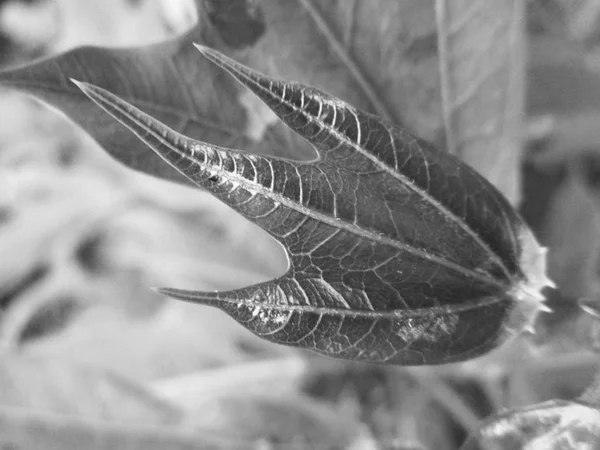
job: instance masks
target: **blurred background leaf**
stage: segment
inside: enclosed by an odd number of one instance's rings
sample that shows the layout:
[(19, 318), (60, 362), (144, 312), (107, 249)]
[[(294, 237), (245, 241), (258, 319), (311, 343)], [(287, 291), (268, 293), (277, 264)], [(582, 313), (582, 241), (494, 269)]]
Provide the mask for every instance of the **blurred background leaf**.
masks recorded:
[(460, 1), (436, 0), (436, 9), (441, 87), (447, 150), (473, 166), (498, 188), (515, 205), (520, 201), (520, 168), (525, 91), (525, 2), (521, 0), (503, 1)]
[(586, 448), (597, 448), (600, 444), (600, 429), (598, 425), (600, 418), (600, 410), (578, 402), (554, 401), (545, 403), (503, 413), (486, 420), (478, 434), (470, 439), (461, 449), (465, 450), (486, 449), (501, 450), (535, 448), (552, 450)]
[(0, 444), (3, 448), (53, 448), (74, 449), (83, 447), (90, 448), (108, 448), (112, 445), (131, 448), (145, 448), (152, 439), (169, 448), (228, 448), (214, 445), (194, 445), (194, 441), (183, 433), (184, 413), (175, 406), (154, 396), (141, 386), (120, 377), (92, 368), (73, 366), (54, 359), (39, 359), (3, 352), (0, 367), (0, 425), (2, 429)]

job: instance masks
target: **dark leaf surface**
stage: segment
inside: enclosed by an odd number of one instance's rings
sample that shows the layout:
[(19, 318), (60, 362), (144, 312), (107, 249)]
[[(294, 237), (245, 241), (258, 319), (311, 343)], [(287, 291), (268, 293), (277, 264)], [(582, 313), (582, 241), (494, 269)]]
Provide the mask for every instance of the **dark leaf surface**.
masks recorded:
[(600, 410), (584, 403), (560, 400), (554, 400), (543, 403), (505, 412), (486, 420), (477, 434), (469, 439), (461, 449), (466, 450), (498, 450), (543, 449), (548, 450), (571, 449), (593, 449), (600, 448)]
[[(213, 74), (214, 68), (204, 61), (191, 61), (192, 41), (211, 40), (212, 23), (207, 22), (210, 17), (227, 29), (231, 25), (221, 23), (226, 12), (216, 8), (206, 13), (203, 9), (204, 1), (197, 0), (198, 12), (205, 21), (181, 36), (159, 44), (127, 49), (121, 48), (81, 47), (51, 58), (2, 72), (0, 76), (0, 83), (31, 95), (60, 110), (85, 130), (116, 159), (135, 169), (177, 181), (186, 181), (179, 173), (161, 162), (154, 154), (147, 152), (137, 139), (105, 115), (98, 115), (96, 107), (69, 81), (69, 77), (80, 78), (108, 88), (124, 98), (150, 112), (162, 121), (183, 133), (223, 144), (251, 146), (252, 142), (244, 133), (245, 117), (236, 94), (218, 97), (213, 93), (232, 91), (230, 80), (220, 80)], [(235, 12), (248, 2), (242, 1), (231, 9)], [(203, 73), (204, 83), (198, 83), (198, 73)], [(238, 32), (246, 28), (238, 22)], [(260, 30), (256, 29), (250, 36), (256, 37)], [(254, 42), (246, 40), (246, 46)]]
[(181, 182), (187, 180), (152, 153), (137, 139), (97, 109), (68, 79), (73, 78), (87, 81), (111, 91), (186, 136), (228, 147), (241, 148), (251, 152), (306, 159), (310, 157), (310, 149), (302, 145), (302, 141), (285, 127), (273, 125), (274, 116), (256, 114), (255, 107), (236, 83), (206, 61), (197, 58), (192, 42), (200, 42), (234, 55), (261, 71), (279, 76), (289, 76), (319, 86), (356, 105), (407, 125), (429, 137), (436, 137), (440, 130), (438, 83), (435, 56), (435, 21), (431, 5), (419, 2), (376, 0), (367, 5), (356, 1), (350, 9), (347, 2), (305, 0), (296, 2), (236, 0), (232, 1), (196, 0), (199, 22), (193, 29), (167, 42), (134, 48), (83, 47), (24, 66), (0, 72), (0, 84), (28, 94), (58, 109), (89, 133), (113, 157), (128, 166), (149, 174)]
[(276, 280), (228, 292), (193, 292), (170, 289), (162, 290), (172, 297), (219, 307), (259, 336), (274, 342), (307, 348), (334, 357), (373, 362), (399, 364), (433, 364), (468, 359), (492, 349), (507, 336), (507, 327), (518, 329), (529, 324), (539, 306), (538, 289), (548, 283), (544, 274), (544, 252), (503, 196), (470, 167), (373, 115), (369, 115), (315, 88), (267, 78), (204, 46), (200, 51), (215, 64), (225, 69), (266, 103), (287, 126), (310, 142), (319, 154), (311, 163), (254, 155), (201, 142), (180, 135), (108, 91), (82, 82), (79, 87), (91, 98), (130, 129), (184, 175), (266, 230), (287, 249), (290, 263), (289, 272)]

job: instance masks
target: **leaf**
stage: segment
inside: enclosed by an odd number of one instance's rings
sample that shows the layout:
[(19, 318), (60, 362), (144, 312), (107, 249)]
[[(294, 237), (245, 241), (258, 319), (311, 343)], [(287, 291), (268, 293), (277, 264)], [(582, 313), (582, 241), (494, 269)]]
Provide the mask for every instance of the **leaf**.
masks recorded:
[(152, 396), (141, 387), (121, 377), (90, 367), (67, 364), (59, 360), (27, 357), (3, 351), (0, 358), (0, 406), (7, 408), (29, 409), (61, 416), (84, 417), (90, 420), (114, 420), (121, 423), (174, 424), (180, 422), (183, 416), (177, 408)]
[(597, 259), (600, 248), (600, 242), (597, 237), (600, 229), (600, 216), (596, 200), (586, 185), (582, 182), (581, 169), (596, 167), (592, 160), (588, 159), (577, 165), (572, 164), (566, 178), (558, 188), (548, 209), (547, 218), (541, 231), (541, 235), (552, 247), (552, 256), (549, 260), (549, 273), (557, 282), (561, 288), (561, 293), (569, 298), (575, 299), (592, 294), (592, 283), (595, 273), (594, 263)]
[(145, 320), (134, 320), (110, 309), (93, 308), (86, 311), (68, 328), (60, 334), (31, 342), (22, 351), (29, 355), (41, 356), (84, 365), (89, 365), (115, 371), (139, 382), (144, 382), (160, 378), (180, 376), (193, 371), (204, 371), (210, 368), (225, 367), (245, 361), (252, 361), (259, 357), (264, 358), (291, 349), (271, 346), (266, 342), (257, 338), (215, 310), (201, 310), (189, 304), (169, 302), (155, 315)]
[(55, 359), (31, 358), (3, 352), (0, 358), (0, 447), (24, 449), (108, 449), (121, 448), (144, 449), (148, 448), (197, 449), (253, 448), (246, 439), (247, 447), (234, 439), (224, 438), (214, 432), (191, 427), (184, 412), (174, 405), (154, 396), (142, 386), (121, 377), (94, 368), (67, 364)]
[(195, 436), (170, 429), (165, 430), (159, 428), (141, 425), (128, 428), (118, 424), (100, 424), (86, 422), (76, 418), (50, 417), (18, 411), (6, 411), (0, 407), (0, 426), (3, 431), (0, 442), (6, 449), (32, 450), (36, 449), (61, 450), (77, 450), (84, 448), (91, 450), (109, 450), (126, 448), (133, 450), (205, 450), (228, 449), (252, 449), (251, 444), (244, 446), (240, 443), (226, 444), (209, 443)]
[(429, 138), (437, 138), (441, 127), (439, 111), (439, 80), (436, 72), (435, 17), (431, 3), (425, 2), (375, 0), (367, 4), (357, 1), (303, 0), (296, 2), (263, 1), (261, 3), (267, 25), (265, 35), (242, 61), (261, 71), (278, 78), (302, 79), (308, 84), (319, 87), (369, 112), (377, 114), (397, 124), (402, 124)]
[(142, 386), (116, 375), (90, 367), (67, 364), (53, 358), (31, 358), (4, 352), (0, 358), (0, 447), (26, 449), (50, 448), (63, 449), (89, 448), (94, 449), (130, 448), (207, 449), (256, 449), (259, 442), (273, 449), (308, 448), (300, 446), (301, 442), (311, 443), (309, 448), (338, 449), (362, 438), (360, 424), (338, 414), (334, 409), (299, 396), (288, 395), (284, 398), (267, 397), (249, 394), (199, 396), (193, 408), (186, 410), (154, 396)]
[(319, 151), (317, 160), (305, 162), (247, 154), (186, 138), (106, 90), (84, 83), (77, 83), (83, 91), (191, 180), (269, 232), (288, 252), (290, 267), (286, 274), (275, 280), (228, 292), (200, 292), (165, 289), (160, 291), (178, 299), (215, 306), (227, 312), (255, 334), (273, 342), (307, 348), (328, 356), (362, 361), (398, 364), (434, 364), (473, 358), (498, 345), (507, 336), (507, 328), (530, 326), (542, 298), (537, 291), (549, 283), (544, 274), (544, 251), (503, 196), (473, 170), (450, 155), (436, 151), (430, 145), (317, 89), (267, 78), (206, 47), (198, 47), (206, 58), (223, 68), (262, 99), (291, 129), (305, 138)]
[[(196, 289), (230, 289), (265, 280), (283, 273), (287, 267), (284, 252), (269, 236), (206, 193), (202, 194), (180, 185), (157, 183), (155, 179), (135, 174), (116, 164), (87, 140), (82, 143), (73, 139), (73, 129), (56, 115), (23, 96), (6, 92), (2, 97), (0, 117), (1, 128), (0, 207), (0, 247), (7, 258), (0, 258), (0, 302), (3, 308), (0, 320), (0, 339), (7, 345), (19, 345), (28, 340), (59, 331), (74, 322), (75, 315), (64, 314), (93, 305), (111, 306), (138, 319), (146, 317), (165, 303), (165, 299), (148, 290), (148, 285), (172, 285)], [(120, 336), (132, 330), (125, 324), (125, 330), (113, 335), (115, 328), (108, 333), (119, 350), (132, 349), (137, 359), (141, 354), (138, 340), (132, 339), (131, 346), (117, 343)], [(85, 357), (96, 356), (100, 353), (80, 347), (76, 354)], [(196, 357), (202, 353), (196, 344), (189, 352)], [(218, 353), (208, 339), (206, 346), (212, 355)], [(151, 344), (147, 337), (142, 342), (145, 349), (165, 340)], [(97, 344), (106, 343), (105, 336), (96, 338)], [(130, 363), (132, 357), (123, 355), (123, 359)], [(166, 268), (163, 258), (170, 259)], [(101, 344), (101, 352), (109, 349)]]
[(290, 76), (321, 86), (350, 102), (408, 125), (428, 137), (435, 137), (441, 128), (438, 112), (438, 78), (435, 69), (435, 26), (432, 9), (425, 3), (408, 1), (394, 2), (379, 0), (366, 5), (358, 1), (350, 9), (347, 2), (304, 0), (300, 2), (233, 0), (223, 2), (212, 0), (195, 0), (200, 22), (196, 27), (179, 37), (156, 45), (126, 49), (84, 47), (44, 60), (0, 73), (0, 84), (31, 95), (60, 110), (90, 134), (115, 158), (128, 166), (146, 173), (181, 182), (187, 180), (152, 153), (148, 153), (141, 142), (98, 111), (86, 97), (68, 81), (69, 77), (87, 81), (111, 91), (180, 132), (194, 138), (224, 146), (242, 148), (254, 152), (305, 159), (313, 156), (300, 139), (284, 127), (272, 126), (268, 117), (257, 126), (248, 116), (258, 117), (240, 94), (240, 88), (208, 63), (195, 57), (192, 42), (201, 42), (240, 57), (258, 69), (277, 76)]
[[(0, 407), (0, 427), (3, 431), (0, 442), (5, 448), (73, 450), (83, 448), (94, 450), (131, 449), (207, 450), (228, 449), (253, 450), (259, 448), (278, 450), (290, 450), (310, 448), (329, 450), (336, 450), (344, 448), (377, 449), (376, 445), (358, 423), (340, 416), (332, 409), (308, 400), (293, 397), (286, 399), (268, 399), (251, 397), (245, 398), (226, 398), (202, 404), (207, 409), (196, 417), (191, 417), (185, 428), (169, 427), (144, 424), (125, 425), (111, 422), (93, 422), (71, 417), (49, 416), (17, 410), (7, 410)], [(189, 429), (198, 425), (205, 428), (200, 432)]]
[(437, 0), (436, 7), (443, 110), (448, 150), (475, 168), (493, 184), (514, 204), (518, 204), (520, 193), (520, 167), (521, 141), (525, 91), (525, 48), (524, 0), (497, 1)]
[[(241, 440), (258, 442), (267, 440), (283, 449), (339, 449), (356, 448), (375, 449), (374, 444), (369, 441), (365, 428), (356, 420), (342, 413), (332, 406), (312, 400), (306, 397), (289, 393), (283, 397), (279, 396), (245, 394), (222, 395), (217, 398), (198, 399), (193, 416), (202, 429), (209, 430)], [(365, 445), (359, 448), (358, 443)], [(368, 442), (372, 446), (366, 446)]]
[[(52, 58), (3, 72), (0, 76), (0, 83), (18, 89), (60, 109), (91, 135), (115, 158), (136, 169), (181, 181), (179, 174), (147, 152), (136, 139), (104, 115), (100, 116), (94, 112), (95, 107), (68, 81), (68, 77), (83, 77), (101, 85), (109, 87), (136, 104), (144, 107), (162, 120), (182, 132), (223, 143), (228, 142), (244, 145), (251, 145), (239, 130), (243, 130), (243, 114), (220, 98), (213, 95), (213, 91), (226, 91), (228, 87), (213, 76), (210, 83), (204, 83), (194, 89), (194, 98), (190, 98), (190, 86), (198, 73), (209, 73), (212, 69), (205, 64), (190, 66), (189, 54), (192, 40), (200, 36), (200, 25), (179, 38), (154, 45), (128, 49), (82, 47)], [(129, 79), (136, 83), (127, 82), (123, 79), (123, 73)], [(229, 100), (233, 105), (237, 104), (235, 97)]]
[(297, 356), (238, 363), (234, 363), (213, 369), (196, 371), (157, 381), (152, 384), (152, 390), (160, 396), (188, 409), (196, 407), (201, 401), (234, 393), (238, 395), (251, 394), (267, 394), (271, 396), (285, 396), (289, 394), (297, 394), (306, 378), (312, 371), (307, 360)]
[(550, 450), (588, 448), (598, 448), (600, 444), (600, 411), (584, 403), (571, 401), (554, 400), (505, 412), (485, 420), (478, 433), (470, 438), (461, 450), (470, 450), (481, 449), (490, 450), (545, 449)]
[(47, 360), (40, 358), (29, 358), (3, 352), (0, 359), (0, 415), (4, 423), (1, 441), (3, 445), (10, 434), (6, 433), (13, 415), (20, 421), (18, 411), (36, 412), (40, 415), (50, 415), (58, 417), (84, 418), (90, 421), (113, 421), (124, 424), (147, 424), (162, 425), (179, 423), (183, 417), (182, 413), (175, 407), (154, 397), (143, 389), (127, 380), (96, 369), (69, 365), (56, 360)]

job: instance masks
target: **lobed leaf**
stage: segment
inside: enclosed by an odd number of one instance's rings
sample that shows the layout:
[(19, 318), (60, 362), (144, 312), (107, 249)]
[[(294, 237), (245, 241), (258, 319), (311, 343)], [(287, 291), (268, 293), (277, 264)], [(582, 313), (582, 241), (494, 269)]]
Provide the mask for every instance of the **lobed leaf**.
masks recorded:
[(328, 356), (362, 361), (395, 364), (435, 364), (468, 359), (493, 349), (509, 335), (509, 330), (531, 325), (542, 299), (537, 291), (549, 283), (544, 274), (544, 252), (508, 201), (483, 177), (451, 155), (440, 152), (405, 131), (312, 87), (268, 78), (208, 48), (198, 47), (207, 59), (221, 67), (258, 96), (290, 128), (313, 145), (319, 155), (314, 161), (306, 162), (250, 154), (186, 138), (103, 88), (84, 83), (77, 83), (88, 96), (125, 125), (177, 170), (271, 234), (287, 249), (290, 266), (286, 274), (274, 280), (227, 292), (200, 292), (164, 289), (160, 290), (171, 297), (219, 307), (257, 335), (276, 343), (307, 348)]

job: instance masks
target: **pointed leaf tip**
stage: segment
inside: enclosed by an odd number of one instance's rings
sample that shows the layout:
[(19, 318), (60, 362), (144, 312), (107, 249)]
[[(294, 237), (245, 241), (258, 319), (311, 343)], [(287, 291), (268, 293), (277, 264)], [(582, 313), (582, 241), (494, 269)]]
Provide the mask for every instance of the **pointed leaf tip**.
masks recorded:
[(175, 289), (170, 288), (158, 287), (151, 287), (152, 290), (158, 294), (166, 296), (170, 296), (170, 292), (174, 290)]
[(97, 103), (94, 97), (94, 93), (100, 91), (98, 92), (103, 92), (104, 90), (92, 84), (82, 81), (77, 80), (73, 78), (68, 79), (74, 84), (91, 100)]
[(198, 303), (204, 303), (210, 300), (211, 297), (217, 295), (217, 290), (213, 293), (207, 292), (188, 290), (173, 288), (154, 288), (153, 290), (159, 294), (165, 296), (178, 300), (189, 302)]
[(188, 301), (192, 301), (194, 297), (195, 291), (189, 291), (173, 288), (155, 287), (150, 288), (156, 293), (162, 296), (168, 297), (179, 300)]
[(207, 46), (201, 44), (195, 43), (193, 43), (194, 47), (202, 54), (208, 58), (212, 60), (214, 59), (223, 58), (223, 55), (219, 52)]
[(81, 90), (90, 100), (95, 101), (93, 93), (98, 92), (103, 92), (104, 90), (92, 84), (72, 78), (69, 78), (70, 81), (77, 86), (77, 88)]
[(81, 81), (78, 80), (73, 78), (69, 78), (70, 81), (89, 99), (97, 103), (97, 102), (94, 98), (93, 94), (95, 86), (89, 83)]
[[(200, 53), (210, 61), (228, 72), (235, 78), (242, 82), (239, 78), (240, 75), (248, 76), (253, 75), (258, 75), (258, 73), (246, 66), (214, 49), (200, 44), (195, 43), (193, 44)], [(260, 76), (264, 77), (266, 76), (262, 75)]]
[(83, 90), (82, 86), (84, 83), (80, 81), (75, 79), (76, 78), (69, 78), (69, 80), (79, 88)]
[(203, 54), (210, 48), (201, 44), (197, 43), (194, 42), (193, 44), (195, 48)]

